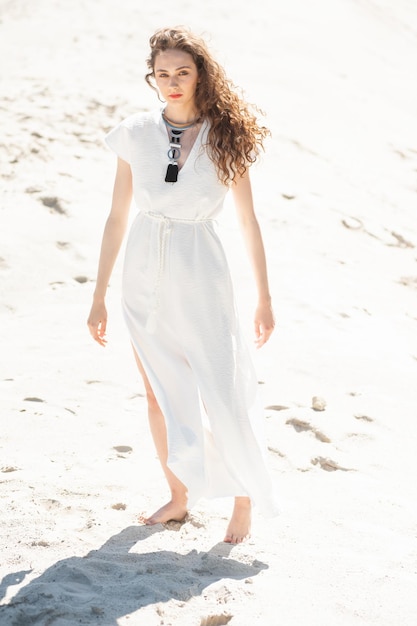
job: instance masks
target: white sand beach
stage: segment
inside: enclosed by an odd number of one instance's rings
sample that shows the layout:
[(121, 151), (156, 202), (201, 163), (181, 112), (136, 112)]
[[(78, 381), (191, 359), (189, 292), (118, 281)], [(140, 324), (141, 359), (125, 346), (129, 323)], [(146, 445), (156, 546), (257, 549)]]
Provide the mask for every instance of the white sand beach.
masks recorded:
[[(417, 623), (417, 455), (417, 4), (411, 0), (309, 0), (211, 3), (93, 0), (0, 0), (0, 427), (0, 626), (74, 626), (78, 624), (113, 626), (412, 626)], [(272, 520), (255, 515), (252, 539), (235, 547), (222, 543), (231, 501), (200, 501), (183, 524), (140, 526), (137, 515), (156, 509), (168, 496), (148, 429), (143, 385), (136, 370), (120, 308), (121, 253), (109, 290), (109, 344), (104, 350), (92, 341), (86, 326), (96, 272), (101, 235), (110, 203), (116, 159), (103, 143), (104, 134), (130, 113), (159, 105), (143, 78), (150, 34), (159, 26), (185, 24), (205, 36), (231, 78), (263, 110), (272, 134), (260, 163), (252, 169), (253, 191), (267, 251), (277, 327), (269, 344), (253, 354), (264, 404), (269, 466), (280, 498), (281, 514)], [(254, 288), (231, 201), (220, 223), (235, 282), (236, 294), (247, 337), (251, 341)]]

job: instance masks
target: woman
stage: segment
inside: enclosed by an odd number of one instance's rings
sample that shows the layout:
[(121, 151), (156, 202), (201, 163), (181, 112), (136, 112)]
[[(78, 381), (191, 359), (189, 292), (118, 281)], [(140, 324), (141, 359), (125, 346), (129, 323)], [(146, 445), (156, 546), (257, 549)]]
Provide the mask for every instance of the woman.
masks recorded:
[(254, 211), (248, 167), (255, 161), (268, 131), (258, 124), (249, 106), (238, 96), (223, 70), (213, 58), (204, 41), (182, 27), (158, 30), (151, 38), (146, 80), (166, 105), (156, 111), (131, 115), (108, 134), (105, 141), (119, 156), (112, 205), (104, 231), (96, 286), (88, 324), (91, 335), (103, 347), (106, 343), (105, 291), (125, 232), (132, 193), (139, 211), (129, 234), (124, 265), (122, 306), (140, 372), (146, 389), (150, 426), (156, 449), (171, 492), (171, 500), (148, 517), (140, 518), (147, 525), (182, 519), (199, 497), (235, 496), (234, 507), (224, 541), (238, 544), (249, 537), (253, 502), (265, 516), (276, 514), (259, 426), (261, 411), (256, 402), (257, 380), (239, 328), (228, 267), (215, 222), (229, 187), (232, 191), (247, 249), (252, 263), (259, 298), (255, 316), (255, 340), (259, 348), (270, 338), (274, 325), (262, 237)]

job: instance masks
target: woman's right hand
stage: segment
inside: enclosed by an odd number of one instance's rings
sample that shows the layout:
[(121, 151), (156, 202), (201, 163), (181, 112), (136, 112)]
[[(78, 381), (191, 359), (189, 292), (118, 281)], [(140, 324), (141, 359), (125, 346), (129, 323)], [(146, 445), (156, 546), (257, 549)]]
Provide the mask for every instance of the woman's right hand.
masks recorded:
[(106, 336), (107, 316), (107, 310), (104, 301), (97, 302), (93, 300), (93, 302), (87, 322), (90, 333), (94, 340), (102, 346), (105, 347), (107, 342)]

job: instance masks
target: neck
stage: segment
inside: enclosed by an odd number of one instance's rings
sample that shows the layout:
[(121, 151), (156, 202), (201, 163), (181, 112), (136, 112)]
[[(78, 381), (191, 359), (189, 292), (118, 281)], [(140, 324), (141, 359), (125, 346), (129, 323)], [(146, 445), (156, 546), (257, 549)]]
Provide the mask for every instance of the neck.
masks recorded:
[(183, 112), (179, 111), (171, 112), (167, 106), (163, 111), (163, 118), (171, 124), (179, 127), (184, 126), (188, 126), (192, 125), (196, 123), (198, 119), (198, 114), (194, 111)]

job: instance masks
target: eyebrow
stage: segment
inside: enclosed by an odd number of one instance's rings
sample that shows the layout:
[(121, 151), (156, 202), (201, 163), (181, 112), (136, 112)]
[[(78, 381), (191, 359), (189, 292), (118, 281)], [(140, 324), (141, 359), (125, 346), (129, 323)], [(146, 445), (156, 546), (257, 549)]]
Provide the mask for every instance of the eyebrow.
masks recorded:
[[(176, 71), (183, 69), (192, 69), (191, 66), (184, 65), (175, 69), (175, 71)], [(156, 68), (155, 71), (158, 72), (167, 72), (168, 70), (160, 68)]]

